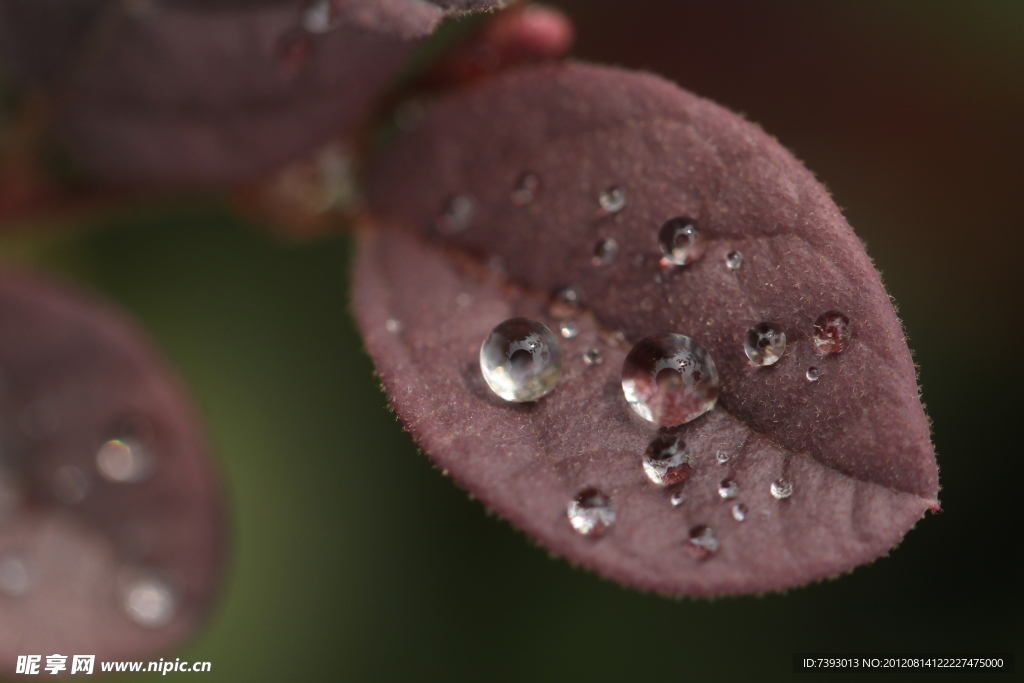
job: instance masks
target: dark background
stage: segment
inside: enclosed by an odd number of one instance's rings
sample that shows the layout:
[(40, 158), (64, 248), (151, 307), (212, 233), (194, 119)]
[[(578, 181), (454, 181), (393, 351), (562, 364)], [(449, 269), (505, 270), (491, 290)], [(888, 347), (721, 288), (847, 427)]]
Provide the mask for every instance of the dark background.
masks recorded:
[(789, 680), (794, 651), (983, 652), (1019, 650), (1022, 638), (1020, 484), (1024, 479), (1018, 427), (1022, 411), (1024, 227), (1024, 4), (912, 2), (685, 2), (566, 0), (558, 2), (578, 23), (578, 58), (653, 70), (758, 122), (819, 174), (868, 248), (897, 303), (918, 363), (940, 464), (942, 513), (926, 516), (891, 555), (842, 577), (778, 594), (712, 600), (670, 600), (625, 589), (557, 560), (476, 504), (431, 466), (388, 410), (349, 314), (349, 240), (343, 237), (302, 246), (266, 236), (217, 202), (173, 206), (108, 221), (97, 229), (9, 249), (99, 289), (142, 319), (186, 377), (204, 413), (224, 474), (234, 520), (234, 549), (223, 601), (208, 629), (180, 656), (213, 662), (203, 681), (236, 680)]

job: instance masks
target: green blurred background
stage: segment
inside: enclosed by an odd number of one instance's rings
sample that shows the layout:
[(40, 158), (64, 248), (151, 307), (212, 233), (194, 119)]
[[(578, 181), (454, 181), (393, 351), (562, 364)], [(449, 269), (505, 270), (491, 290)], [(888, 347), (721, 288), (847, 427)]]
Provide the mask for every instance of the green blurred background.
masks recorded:
[(577, 57), (659, 72), (763, 125), (820, 176), (868, 247), (897, 302), (918, 362), (941, 468), (943, 512), (926, 517), (890, 556), (834, 580), (768, 596), (674, 601), (627, 590), (554, 558), (470, 500), (421, 455), (388, 409), (349, 312), (350, 241), (343, 237), (302, 246), (269, 237), (220, 204), (196, 203), (137, 213), (27, 250), (38, 261), (101, 291), (141, 319), (181, 370), (202, 409), (224, 474), (233, 520), (233, 550), (224, 597), (208, 629), (180, 656), (213, 662), (207, 681), (297, 680), (407, 681), (658, 680), (789, 680), (794, 651), (983, 652), (1019, 650), (1022, 638), (1020, 495), (1023, 451), (1016, 428), (1022, 407), (1022, 273), (1024, 170), (1024, 2), (720, 3), (558, 1), (578, 22)]

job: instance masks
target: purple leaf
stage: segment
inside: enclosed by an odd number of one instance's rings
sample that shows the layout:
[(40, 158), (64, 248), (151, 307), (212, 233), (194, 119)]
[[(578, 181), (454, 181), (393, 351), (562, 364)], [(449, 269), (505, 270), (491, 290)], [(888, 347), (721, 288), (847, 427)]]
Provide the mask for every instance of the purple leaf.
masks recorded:
[(195, 633), (209, 612), (220, 581), (224, 540), (220, 487), (213, 472), (205, 440), (183, 388), (145, 338), (124, 316), (80, 293), (26, 274), (0, 273), (0, 667), (13, 672), (17, 655), (89, 653), (100, 659), (145, 659), (161, 654)]
[[(888, 552), (927, 509), (937, 509), (937, 470), (910, 354), (898, 320), (869, 258), (823, 187), (785, 150), (756, 126), (655, 76), (580, 65), (524, 69), (447, 98), (387, 151), (370, 176), (371, 224), (361, 233), (355, 292), (357, 317), (394, 408), (428, 455), (478, 498), (556, 552), (626, 584), (670, 593), (721, 594), (780, 589), (837, 574)], [(721, 389), (716, 408), (679, 428), (660, 430), (632, 413), (621, 388), (621, 366), (632, 345), (651, 334), (687, 334), (708, 350), (717, 367)], [(495, 325), (511, 317), (533, 318), (556, 330), (567, 311), (550, 297), (567, 284), (579, 291), (585, 310), (573, 316), (577, 335), (560, 339), (565, 362), (558, 387), (537, 403), (507, 404), (489, 390), (477, 366), (480, 343)], [(763, 368), (748, 361), (743, 343), (749, 329), (761, 322), (775, 323), (788, 338), (781, 360)], [(675, 218), (689, 218), (701, 234), (686, 266), (667, 265), (658, 241), (663, 225)], [(834, 309), (849, 317), (852, 334), (844, 351), (824, 355), (813, 340), (818, 317)], [(595, 516), (595, 490), (610, 499), (615, 519), (598, 538), (575, 532), (566, 508)], [(664, 488), (645, 475), (643, 457), (676, 437), (687, 462), (663, 473)]]

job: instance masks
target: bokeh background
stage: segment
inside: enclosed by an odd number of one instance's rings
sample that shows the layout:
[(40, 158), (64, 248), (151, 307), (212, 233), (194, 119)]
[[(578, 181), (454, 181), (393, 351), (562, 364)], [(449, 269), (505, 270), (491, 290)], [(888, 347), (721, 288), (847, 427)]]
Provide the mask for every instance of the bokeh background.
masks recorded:
[(793, 652), (1018, 652), (1024, 636), (1019, 485), (1024, 479), (1019, 423), (1024, 405), (1024, 266), (1024, 4), (1017, 2), (733, 2), (561, 0), (578, 27), (577, 58), (655, 71), (760, 123), (808, 165), (828, 187), (875, 260), (898, 306), (916, 356), (941, 468), (943, 512), (927, 516), (890, 555), (839, 578), (777, 594), (711, 600), (673, 600), (628, 590), (555, 559), (473, 501), (430, 465), (388, 409), (349, 312), (350, 241), (344, 235), (301, 245), (269, 235), (220, 201), (162, 202), (67, 233), (17, 238), (3, 258), (32, 261), (100, 291), (141, 319), (183, 373), (202, 410), (221, 465), (233, 520), (233, 550), (223, 599), (208, 628), (179, 656), (213, 663), (206, 681), (790, 680)]

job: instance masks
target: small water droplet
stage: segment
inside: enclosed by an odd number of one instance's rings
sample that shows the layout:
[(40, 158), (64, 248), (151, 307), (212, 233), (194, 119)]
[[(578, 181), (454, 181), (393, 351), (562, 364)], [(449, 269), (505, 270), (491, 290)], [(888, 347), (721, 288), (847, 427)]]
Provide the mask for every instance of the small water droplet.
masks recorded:
[(599, 535), (614, 523), (616, 518), (615, 508), (609, 496), (595, 488), (587, 488), (582, 491), (568, 504), (567, 513), (571, 526), (578, 532), (584, 535)]
[(687, 217), (677, 217), (667, 221), (660, 230), (658, 236), (659, 245), (666, 260), (675, 265), (682, 266), (692, 263), (700, 258), (704, 254), (705, 243), (693, 220)]
[(793, 484), (789, 481), (781, 478), (771, 484), (770, 489), (772, 496), (777, 499), (784, 499), (790, 497), (793, 492)]
[(806, 379), (810, 381), (817, 381), (821, 375), (821, 371), (816, 367), (811, 366), (806, 372)]
[(540, 188), (540, 180), (535, 174), (527, 172), (522, 174), (517, 180), (514, 188), (511, 194), (511, 201), (516, 205), (527, 205), (534, 201)]
[(599, 349), (595, 347), (587, 349), (582, 355), (583, 361), (587, 366), (596, 366), (603, 363), (603, 355)]
[(626, 194), (624, 188), (616, 186), (608, 189), (601, 193), (598, 199), (601, 209), (609, 213), (616, 213), (622, 210), (626, 204)]
[(598, 241), (595, 247), (591, 263), (595, 266), (603, 266), (612, 264), (618, 255), (618, 245), (616, 240), (612, 238), (606, 238)]
[(313, 34), (325, 34), (334, 30), (340, 24), (340, 18), (333, 0), (313, 0), (306, 5), (301, 21), (303, 29)]
[(726, 479), (721, 481), (718, 490), (720, 497), (726, 500), (732, 499), (739, 495), (739, 487), (736, 481), (732, 479)]
[(662, 426), (676, 426), (693, 420), (713, 408), (719, 394), (719, 380), (715, 364), (705, 349), (691, 338), (677, 334), (659, 334), (642, 339), (629, 353), (622, 366), (622, 388), (627, 401), (632, 409), (644, 419)]
[(745, 520), (748, 513), (748, 509), (746, 505), (741, 503), (736, 503), (732, 508), (731, 512), (733, 517), (736, 521), (741, 522)]
[(564, 338), (570, 339), (576, 337), (579, 333), (579, 328), (574, 320), (565, 320), (560, 324), (559, 329), (561, 336)]
[(402, 330), (402, 323), (397, 319), (393, 318), (389, 318), (385, 323), (385, 327), (386, 331), (392, 334), (396, 334)]
[(852, 331), (849, 318), (845, 314), (833, 310), (820, 315), (814, 325), (814, 343), (817, 350), (823, 354), (829, 354), (840, 353), (848, 347)]
[(472, 303), (472, 296), (468, 293), (462, 292), (457, 295), (455, 300), (457, 305), (461, 308), (465, 308), (469, 307)]
[(643, 458), (643, 469), (648, 478), (655, 484), (663, 486), (670, 486), (684, 482), (689, 476), (691, 469), (689, 452), (684, 442), (676, 436), (662, 435), (653, 440), (647, 448)]
[(688, 541), (692, 546), (705, 555), (709, 555), (718, 551), (719, 547), (719, 543), (712, 528), (705, 525), (699, 525), (692, 528), (689, 533)]
[(436, 226), (439, 233), (448, 236), (459, 234), (469, 227), (474, 210), (474, 200), (468, 195), (456, 195), (449, 200), (436, 222)]
[(680, 506), (686, 499), (686, 494), (680, 489), (672, 492), (670, 498), (670, 503), (675, 507)]
[(548, 327), (537, 321), (524, 318), (515, 318), (503, 322), (494, 328), (482, 344), (480, 351), (480, 367), (485, 380), (495, 394), (507, 401), (525, 402), (538, 400), (551, 392), (557, 384), (562, 372), (562, 355), (557, 339)]
[(144, 575), (128, 582), (124, 587), (122, 605), (127, 615), (136, 623), (147, 628), (157, 628), (170, 622), (175, 615), (177, 607), (177, 600), (171, 587), (168, 583), (154, 575)]
[(573, 317), (582, 311), (582, 295), (578, 290), (571, 286), (567, 286), (558, 290), (553, 294), (551, 302), (549, 306), (549, 313), (554, 317), (560, 319)]
[(743, 265), (743, 256), (741, 252), (737, 251), (731, 251), (726, 255), (725, 262), (728, 269), (733, 270), (737, 270)]
[(153, 455), (137, 441), (129, 438), (109, 440), (100, 447), (96, 455), (96, 466), (101, 476), (112, 482), (121, 483), (137, 483), (143, 481), (152, 475), (154, 467)]
[(0, 558), (0, 592), (11, 597), (20, 597), (28, 593), (32, 587), (32, 578), (27, 561), (22, 556), (10, 554)]
[(89, 485), (87, 477), (78, 466), (66, 465), (58, 468), (55, 473), (52, 482), (53, 493), (58, 500), (66, 504), (73, 505), (81, 502), (87, 496)]
[(780, 360), (786, 349), (786, 334), (777, 324), (766, 322), (761, 322), (750, 328), (746, 334), (744, 341), (744, 352), (753, 364), (760, 366), (769, 366)]
[(723, 451), (717, 451), (716, 456), (717, 463), (724, 464), (728, 463), (730, 458), (729, 454)]

